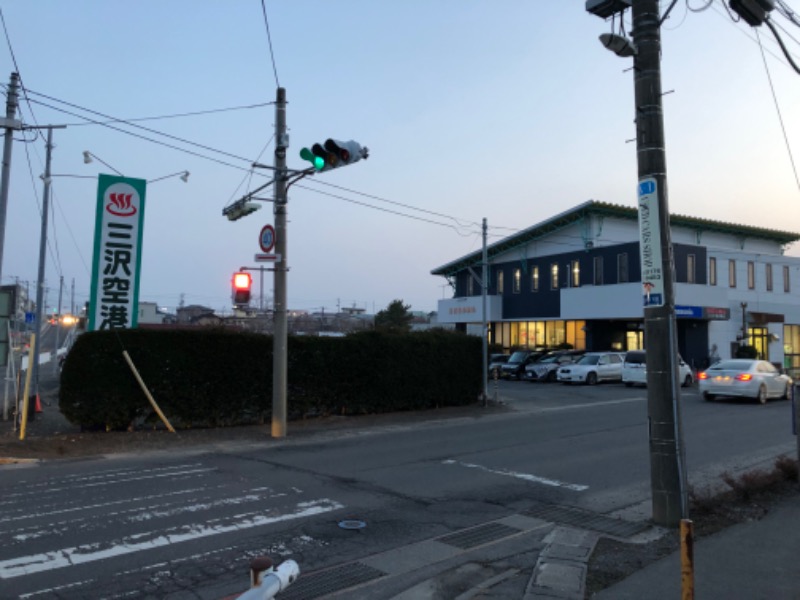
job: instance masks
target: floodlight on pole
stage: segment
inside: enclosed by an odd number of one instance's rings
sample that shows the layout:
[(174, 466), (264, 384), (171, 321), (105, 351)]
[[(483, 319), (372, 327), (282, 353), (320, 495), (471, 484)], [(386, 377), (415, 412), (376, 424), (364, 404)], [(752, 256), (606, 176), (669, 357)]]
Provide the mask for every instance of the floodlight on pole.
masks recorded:
[(178, 176), (184, 183), (188, 182), (188, 179), (190, 175), (190, 171), (180, 171), (175, 173), (174, 173), (153, 179), (147, 181), (148, 184), (162, 180), (172, 177)]

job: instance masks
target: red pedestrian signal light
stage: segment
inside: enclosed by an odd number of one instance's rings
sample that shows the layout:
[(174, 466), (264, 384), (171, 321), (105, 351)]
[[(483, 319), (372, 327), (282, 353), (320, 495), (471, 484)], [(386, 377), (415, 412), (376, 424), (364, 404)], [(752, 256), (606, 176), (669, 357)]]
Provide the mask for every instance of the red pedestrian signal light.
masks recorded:
[(252, 279), (250, 274), (246, 272), (238, 272), (233, 275), (232, 284), (233, 282), (233, 304), (236, 306), (246, 306), (250, 304)]

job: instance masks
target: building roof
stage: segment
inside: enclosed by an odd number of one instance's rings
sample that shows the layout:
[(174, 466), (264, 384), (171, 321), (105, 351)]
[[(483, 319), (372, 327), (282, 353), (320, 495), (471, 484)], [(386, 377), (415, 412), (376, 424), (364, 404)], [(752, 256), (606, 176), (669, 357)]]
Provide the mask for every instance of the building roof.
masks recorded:
[[(638, 221), (638, 212), (637, 208), (590, 200), (575, 207), (501, 240), (487, 247), (489, 259), (555, 232), (593, 215), (614, 217)], [(745, 225), (673, 214), (669, 216), (672, 228), (677, 226), (702, 231), (713, 231), (738, 236), (769, 240), (784, 245), (800, 240), (800, 234)], [(469, 267), (480, 264), (482, 260), (482, 250), (478, 250), (430, 271), (434, 275), (448, 276)]]

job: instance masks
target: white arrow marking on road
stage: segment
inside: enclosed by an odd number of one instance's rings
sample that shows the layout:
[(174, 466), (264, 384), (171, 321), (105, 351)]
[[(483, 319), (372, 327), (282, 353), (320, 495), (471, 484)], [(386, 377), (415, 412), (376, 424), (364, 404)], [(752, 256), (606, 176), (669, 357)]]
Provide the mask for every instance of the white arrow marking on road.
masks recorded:
[(590, 487), (587, 485), (575, 484), (563, 482), (556, 480), (545, 478), (530, 474), (517, 472), (503, 469), (491, 469), (481, 465), (468, 463), (452, 460), (444, 460), (442, 464), (454, 464), (465, 467), (477, 469), (494, 474), (513, 477), (536, 483), (547, 485), (555, 487), (560, 487), (575, 491), (584, 491)]
[(203, 525), (188, 525), (163, 532), (150, 532), (138, 534), (113, 542), (113, 547), (101, 549), (107, 544), (100, 543), (62, 549), (0, 561), (0, 579), (9, 579), (34, 573), (96, 561), (191, 540), (274, 523), (316, 515), (344, 508), (343, 504), (327, 499), (319, 499), (298, 504), (294, 512), (273, 517), (260, 515), (254, 516), (227, 524), (215, 526)]

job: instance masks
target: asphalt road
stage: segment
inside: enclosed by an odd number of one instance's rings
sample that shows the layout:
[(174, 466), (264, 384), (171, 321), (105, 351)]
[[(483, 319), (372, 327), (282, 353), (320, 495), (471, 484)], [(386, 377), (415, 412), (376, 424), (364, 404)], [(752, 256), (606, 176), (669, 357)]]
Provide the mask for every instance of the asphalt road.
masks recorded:
[[(341, 597), (388, 598), (438, 575), (446, 598), (460, 594), (469, 573), (447, 577), (477, 560), (469, 545), (452, 545), (450, 537), (476, 526), (490, 537), (514, 529), (504, 552), (494, 556), (485, 548), (481, 563), (501, 567), (515, 555), (532, 567), (549, 529), (523, 517), (527, 511), (552, 504), (646, 520), (650, 485), (647, 437), (646, 390), (608, 383), (592, 387), (500, 381), (495, 391), (514, 410), (488, 413), (482, 417), (378, 427), (296, 440), (289, 438), (249, 447), (235, 446), (176, 454), (130, 455), (104, 459), (64, 461), (23, 468), (3, 468), (0, 478), (0, 598), (220, 598), (247, 588), (247, 561), (257, 554), (298, 561), (302, 578), (280, 598), (321, 598), (361, 582), (364, 586)], [(778, 400), (763, 406), (738, 401), (707, 403), (692, 389), (683, 391), (682, 404), (688, 473), (694, 485), (705, 485), (721, 473), (770, 463), (775, 455), (795, 452), (790, 403)]]

